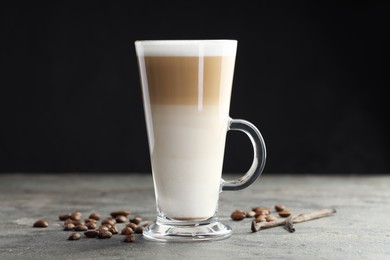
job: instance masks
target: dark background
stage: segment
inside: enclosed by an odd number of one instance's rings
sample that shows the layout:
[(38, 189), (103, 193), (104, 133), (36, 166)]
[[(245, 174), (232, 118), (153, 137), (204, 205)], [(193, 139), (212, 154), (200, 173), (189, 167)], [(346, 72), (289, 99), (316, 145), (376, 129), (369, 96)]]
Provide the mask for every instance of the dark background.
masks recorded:
[[(271, 173), (292, 172), (335, 173), (390, 173), (388, 91), (389, 83), (389, 28), (389, 5), (361, 4), (302, 4), (287, 2), (263, 1), (250, 3), (231, 1), (205, 3), (180, 1), (173, 2), (129, 1), (127, 5), (113, 4), (73, 5), (69, 3), (44, 5), (28, 4), (1, 4), (0, 117), (0, 172), (150, 172), (150, 165), (138, 72), (133, 41), (143, 39), (235, 39), (239, 41), (230, 115), (234, 118), (244, 118), (254, 123), (262, 132), (268, 148), (268, 159), (265, 171)], [(249, 168), (253, 150), (244, 134), (229, 131), (224, 168), (226, 172), (241, 172)]]

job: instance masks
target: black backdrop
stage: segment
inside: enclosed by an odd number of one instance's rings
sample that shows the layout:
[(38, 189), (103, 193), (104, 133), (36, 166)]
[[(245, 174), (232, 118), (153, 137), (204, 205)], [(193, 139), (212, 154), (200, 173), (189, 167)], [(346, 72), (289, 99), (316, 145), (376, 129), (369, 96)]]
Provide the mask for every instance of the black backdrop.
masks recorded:
[[(139, 79), (133, 41), (141, 39), (235, 39), (239, 40), (230, 116), (247, 119), (258, 126), (267, 143), (268, 159), (265, 171), (272, 173), (285, 172), (348, 173), (390, 172), (388, 95), (389, 79), (389, 10), (389, 5), (356, 4), (350, 5), (280, 3), (269, 1), (202, 3), (179, 1), (174, 2), (128, 1), (128, 4), (84, 5), (76, 4), (23, 5), (1, 4), (0, 147), (0, 172), (150, 172), (150, 166)], [(228, 133), (224, 169), (228, 172), (245, 172), (251, 161), (252, 153), (249, 141), (242, 133)]]

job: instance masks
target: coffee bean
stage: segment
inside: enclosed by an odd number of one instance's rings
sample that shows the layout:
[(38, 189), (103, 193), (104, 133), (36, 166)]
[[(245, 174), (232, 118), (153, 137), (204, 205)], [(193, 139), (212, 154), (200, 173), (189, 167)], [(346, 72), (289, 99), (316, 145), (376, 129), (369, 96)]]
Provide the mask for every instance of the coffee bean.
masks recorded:
[(266, 214), (264, 215), (269, 215), (271, 213), (271, 209), (266, 207), (258, 207), (251, 209), (256, 212), (257, 215)]
[(134, 231), (137, 227), (138, 226), (134, 223), (130, 223), (125, 226), (128, 227), (129, 227), (133, 229)]
[(82, 213), (78, 212), (72, 212), (70, 218), (73, 220), (77, 220), (75, 221), (81, 220), (82, 216)]
[(151, 224), (153, 223), (150, 221), (143, 221), (139, 223), (138, 226), (147, 227)]
[(106, 225), (107, 224), (111, 225), (111, 226), (116, 224), (116, 223), (115, 219), (109, 218), (104, 219), (101, 223), (102, 225)]
[(82, 224), (75, 226), (75, 231), (87, 231), (88, 229), (88, 227), (86, 225)]
[(107, 230), (112, 233), (114, 236), (114, 234), (118, 234), (119, 232), (116, 226), (114, 224), (112, 227)]
[(102, 226), (104, 226), (108, 228), (108, 230), (113, 226), (109, 224), (102, 224)]
[(68, 240), (79, 240), (80, 238), (80, 234), (78, 233), (72, 233), (68, 238)]
[(33, 227), (40, 228), (44, 228), (48, 227), (48, 222), (47, 222), (44, 220), (37, 220), (33, 225)]
[(95, 230), (87, 230), (89, 231), (85, 231), (84, 234), (86, 237), (90, 238), (94, 238), (98, 236), (99, 232)]
[(97, 226), (97, 224), (93, 222), (90, 222), (86, 223), (87, 228), (90, 229), (95, 229)]
[(125, 223), (127, 220), (126, 216), (120, 215), (118, 216), (116, 216), (115, 219), (117, 223)]
[(281, 210), (283, 211), (278, 211), (279, 216), (282, 217), (289, 217), (291, 214), (292, 213), (286, 210)]
[(276, 206), (275, 204), (275, 209), (277, 212), (282, 211), (286, 209), (284, 205), (278, 204)]
[(104, 226), (100, 226), (98, 229), (99, 233), (101, 231), (107, 231), (110, 229), (108, 227), (103, 225)]
[(142, 234), (143, 232), (143, 230), (144, 228), (140, 226), (139, 226), (133, 231), (137, 234)]
[(114, 218), (120, 215), (125, 216), (127, 216), (131, 214), (131, 211), (125, 210), (117, 210), (119, 211), (114, 211), (109, 214)]
[(236, 210), (231, 214), (231, 218), (236, 221), (238, 221), (244, 219), (246, 217), (246, 213), (244, 211), (240, 210)]
[(135, 217), (130, 220), (130, 222), (135, 224), (138, 225), (142, 220), (142, 218), (138, 216)]
[(96, 220), (92, 218), (88, 218), (84, 220), (85, 223), (94, 222), (92, 223), (97, 223), (97, 220)]
[(270, 214), (268, 210), (258, 210), (255, 214), (255, 218), (262, 215), (265, 216), (269, 215)]
[(71, 216), (71, 214), (70, 213), (66, 213), (66, 214), (59, 215), (59, 219), (63, 221), (64, 221), (70, 218)]
[(255, 220), (257, 223), (262, 222), (267, 222), (266, 217), (265, 215), (261, 215), (257, 217), (256, 218)]
[(112, 233), (110, 231), (100, 230), (98, 234), (98, 238), (105, 239), (110, 238), (112, 237)]
[(126, 235), (126, 236), (123, 241), (124, 242), (134, 242), (136, 240), (135, 236), (130, 234), (131, 235)]
[(246, 218), (251, 218), (255, 217), (256, 213), (255, 211), (247, 211), (246, 214)]
[(75, 225), (72, 223), (68, 223), (67, 225), (66, 223), (63, 230), (66, 231), (71, 231), (75, 229)]
[(99, 220), (101, 217), (101, 215), (97, 213), (93, 213), (88, 217), (91, 219)]
[(83, 223), (82, 222), (81, 220), (73, 220), (70, 218), (64, 221), (64, 223), (65, 225), (71, 223), (75, 225), (79, 225)]
[(128, 227), (124, 227), (121, 231), (121, 234), (124, 235), (129, 235), (135, 232), (134, 231), (132, 228)]
[(278, 219), (276, 217), (269, 215), (265, 217), (266, 221), (269, 222), (275, 221)]

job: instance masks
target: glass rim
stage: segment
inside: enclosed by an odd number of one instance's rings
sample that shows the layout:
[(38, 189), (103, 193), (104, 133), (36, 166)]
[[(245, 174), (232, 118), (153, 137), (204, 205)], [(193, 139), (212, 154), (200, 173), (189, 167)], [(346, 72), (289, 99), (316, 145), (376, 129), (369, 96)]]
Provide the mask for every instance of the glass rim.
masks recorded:
[(187, 44), (206, 43), (237, 43), (237, 40), (233, 39), (169, 39), (167, 40), (136, 40), (135, 43), (150, 44)]

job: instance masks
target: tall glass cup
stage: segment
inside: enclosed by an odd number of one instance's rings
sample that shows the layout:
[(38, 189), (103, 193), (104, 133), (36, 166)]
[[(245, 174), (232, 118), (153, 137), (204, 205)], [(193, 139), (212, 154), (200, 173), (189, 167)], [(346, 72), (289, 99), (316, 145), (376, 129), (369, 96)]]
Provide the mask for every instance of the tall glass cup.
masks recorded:
[[(261, 175), (265, 164), (266, 150), (262, 136), (254, 125), (246, 121), (229, 118), (229, 110), (237, 44), (237, 40), (159, 40), (155, 41), (136, 41), (135, 44), (139, 67), (153, 176), (158, 215), (156, 222), (143, 231), (144, 237), (151, 240), (166, 241), (187, 241), (221, 239), (229, 237), (232, 231), (230, 227), (218, 221), (217, 214), (219, 193), (224, 190), (239, 190), (247, 187)], [(248, 172), (236, 181), (225, 181), (221, 178), (226, 136), (227, 130), (236, 130), (245, 132), (253, 144), (254, 152), (253, 162)]]

